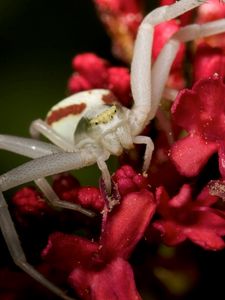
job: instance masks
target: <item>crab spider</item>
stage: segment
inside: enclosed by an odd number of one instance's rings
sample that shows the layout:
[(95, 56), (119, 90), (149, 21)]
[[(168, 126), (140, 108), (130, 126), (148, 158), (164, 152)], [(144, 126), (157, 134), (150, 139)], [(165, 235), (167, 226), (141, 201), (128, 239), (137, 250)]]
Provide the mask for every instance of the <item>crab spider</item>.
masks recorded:
[[(74, 205), (62, 203), (58, 198), (44, 177), (66, 171), (80, 168), (97, 163), (100, 169), (108, 191), (110, 191), (110, 175), (105, 162), (111, 154), (119, 155), (124, 148), (129, 149), (136, 143), (146, 144), (146, 151), (143, 170), (147, 170), (150, 163), (153, 146), (151, 139), (140, 135), (144, 128), (154, 116), (158, 107), (171, 66), (177, 52), (180, 41), (188, 41), (201, 36), (211, 35), (225, 31), (225, 21), (221, 20), (201, 25), (188, 25), (176, 33), (164, 47), (152, 67), (150, 56), (152, 46), (154, 26), (160, 23), (174, 18), (202, 4), (206, 0), (181, 0), (172, 5), (158, 8), (146, 16), (140, 26), (136, 40), (131, 70), (131, 79), (134, 104), (130, 110), (120, 106), (108, 90), (95, 90), (78, 93), (60, 102), (51, 109), (45, 121), (39, 120), (34, 121), (31, 126), (31, 134), (34, 138), (41, 134), (48, 138), (53, 144), (39, 141), (35, 139), (28, 139), (4, 135), (0, 135), (0, 148), (32, 158), (32, 160), (0, 176), (0, 226), (7, 245), (15, 263), (31, 276), (54, 293), (66, 300), (72, 299), (33, 268), (27, 261), (11, 218), (2, 192), (19, 185), (33, 180), (43, 192), (51, 205), (78, 210), (91, 216), (91, 212)], [(166, 92), (170, 96), (175, 94)]]

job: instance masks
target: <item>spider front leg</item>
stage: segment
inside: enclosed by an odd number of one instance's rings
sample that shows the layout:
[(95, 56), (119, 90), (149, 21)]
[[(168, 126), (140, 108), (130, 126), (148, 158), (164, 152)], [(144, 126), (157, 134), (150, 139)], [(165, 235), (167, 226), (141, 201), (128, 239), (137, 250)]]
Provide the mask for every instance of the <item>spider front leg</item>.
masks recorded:
[[(62, 150), (56, 146), (48, 143), (31, 139), (11, 136), (7, 135), (0, 135), (0, 149), (2, 149), (22, 155), (28, 157), (32, 158), (36, 158), (55, 153), (62, 152)], [(36, 180), (34, 180), (35, 183), (43, 193), (46, 198), (47, 203), (54, 208), (63, 208), (78, 211), (85, 214), (89, 216), (94, 214), (89, 211), (85, 209), (78, 205), (64, 201), (61, 201), (48, 182), (45, 178), (39, 178)]]
[(182, 0), (169, 6), (159, 7), (147, 15), (142, 22), (139, 28), (135, 44), (133, 58), (131, 68), (131, 85), (134, 102), (129, 119), (132, 132), (134, 136), (138, 135), (150, 121), (149, 116), (151, 114), (152, 106), (152, 102), (155, 101), (152, 97), (152, 89), (151, 62), (152, 43), (153, 43), (154, 26), (158, 24), (177, 17), (182, 14), (204, 3), (206, 0), (198, 1), (200, 0)]

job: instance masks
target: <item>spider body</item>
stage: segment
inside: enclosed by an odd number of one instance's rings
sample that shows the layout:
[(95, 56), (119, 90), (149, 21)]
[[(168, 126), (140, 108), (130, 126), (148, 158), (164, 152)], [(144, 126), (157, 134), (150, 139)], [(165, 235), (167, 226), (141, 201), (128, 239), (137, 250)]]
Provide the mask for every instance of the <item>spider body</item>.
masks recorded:
[[(110, 91), (102, 89), (96, 89), (78, 93), (67, 98), (61, 101), (52, 108), (47, 115), (46, 122), (62, 139), (64, 139), (74, 147), (74, 149), (66, 149), (64, 150), (72, 151), (83, 150), (92, 146), (94, 148), (98, 147), (106, 150), (111, 154), (118, 155), (122, 154), (123, 148), (129, 149), (133, 146), (132, 139), (128, 124), (128, 116), (129, 110), (121, 106), (114, 95)], [(127, 137), (120, 138), (122, 134)]]
[[(152, 65), (151, 56), (154, 28), (158, 24), (173, 19), (207, 1), (205, 0), (180, 0), (171, 5), (159, 7), (147, 15), (142, 22), (139, 28), (135, 44), (131, 68), (131, 87), (134, 103), (131, 109), (121, 107), (110, 92), (105, 90), (94, 90), (79, 93), (61, 101), (52, 108), (48, 114), (45, 121), (38, 119), (31, 124), (30, 131), (33, 139), (11, 136), (0, 134), (0, 148), (32, 158), (30, 161), (0, 176), (0, 224), (2, 232), (11, 255), (15, 263), (32, 277), (60, 297), (66, 300), (72, 299), (56, 286), (50, 282), (27, 262), (3, 195), (3, 191), (33, 180), (44, 194), (46, 199), (52, 206), (76, 210), (93, 217), (93, 213), (77, 205), (67, 202), (62, 202), (52, 189), (45, 177), (74, 169), (78, 169), (96, 163), (102, 172), (102, 176), (109, 194), (111, 187), (111, 179), (106, 162), (111, 154), (120, 155), (124, 148), (129, 150), (135, 144), (145, 144), (146, 148), (143, 167), (143, 171), (148, 171), (152, 152), (154, 147), (150, 137), (140, 135), (144, 128), (156, 114), (172, 64), (178, 51), (180, 42), (187, 42), (195, 39), (220, 33), (225, 31), (225, 20), (223, 19), (200, 25), (194, 24), (183, 27), (175, 33), (162, 49), (156, 60)], [(36, 139), (41, 133), (52, 143), (43, 142)]]

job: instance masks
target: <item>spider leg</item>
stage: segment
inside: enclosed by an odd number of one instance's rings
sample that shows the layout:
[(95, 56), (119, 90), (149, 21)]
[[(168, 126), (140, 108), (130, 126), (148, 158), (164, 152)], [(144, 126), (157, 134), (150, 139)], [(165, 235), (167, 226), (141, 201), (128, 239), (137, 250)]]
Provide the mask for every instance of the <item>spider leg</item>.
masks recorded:
[(36, 140), (29, 138), (25, 138), (8, 135), (6, 135), (0, 134), (0, 149), (8, 151), (32, 158), (36, 158), (47, 155), (55, 153), (62, 152), (62, 150), (56, 146), (52, 144)]
[[(42, 156), (49, 155), (55, 153), (62, 152), (62, 150), (56, 146), (51, 144), (36, 140), (27, 138), (24, 138), (6, 135), (0, 135), (0, 149), (2, 149), (32, 158), (37, 158)], [(78, 211), (85, 214), (90, 215), (90, 213), (88, 210), (84, 209), (79, 205), (60, 200), (57, 195), (49, 184), (47, 180), (43, 178), (38, 178), (40, 179), (34, 180), (35, 183), (43, 193), (45, 196), (47, 201), (52, 207), (57, 208), (57, 207), (62, 208)]]
[(33, 278), (51, 291), (55, 294), (63, 299), (68, 300), (76, 300), (68, 296), (67, 296), (65, 292), (46, 279), (43, 275), (33, 268), (27, 261), (18, 236), (10, 215), (8, 209), (7, 204), (1, 191), (0, 193), (0, 224), (1, 230), (11, 255), (15, 264), (28, 274)]
[(204, 3), (207, 0), (181, 0), (171, 5), (157, 8), (146, 16), (142, 22), (139, 28), (135, 44), (133, 58), (131, 68), (131, 87), (134, 100), (134, 104), (130, 112), (129, 121), (133, 135), (135, 136), (139, 134), (149, 122), (148, 116), (150, 115), (152, 108), (152, 98), (151, 93), (152, 93), (151, 70), (151, 56), (154, 30), (154, 26), (160, 23), (174, 18)]
[(161, 51), (152, 68), (152, 99), (155, 99), (152, 103), (152, 107), (151, 111), (149, 115), (149, 119), (152, 119), (155, 115), (159, 105), (170, 70), (179, 48), (179, 42), (187, 42), (195, 39), (204, 37), (225, 32), (225, 19), (210, 22), (200, 25), (196, 24), (188, 25), (182, 28), (173, 35), (171, 39), (167, 42)]
[[(4, 191), (21, 184), (41, 178), (73, 169), (78, 169), (82, 167), (90, 165), (96, 162), (96, 159), (90, 151), (84, 151), (75, 153), (61, 152), (51, 154), (40, 157), (30, 161), (0, 176), (0, 226), (7, 245), (15, 263), (36, 280), (57, 295), (66, 300), (73, 300), (56, 286), (50, 282), (27, 262), (13, 223), (8, 210), (7, 204), (2, 193)], [(40, 146), (41, 141), (33, 141)], [(98, 153), (100, 158), (101, 154), (102, 153)], [(28, 140), (32, 143), (31, 139)], [(1, 138), (5, 136), (1, 136)]]
[(40, 119), (36, 119), (38, 120), (33, 121), (30, 126), (30, 132), (31, 136), (35, 139), (39, 138), (40, 133), (41, 134), (50, 140), (51, 142), (59, 147), (65, 151), (74, 151), (75, 148), (74, 145), (69, 142), (63, 138), (53, 129), (44, 121)]
[(102, 177), (104, 181), (106, 188), (107, 191), (110, 195), (111, 191), (111, 178), (108, 167), (105, 161), (109, 158), (110, 154), (110, 153), (106, 151), (101, 156), (97, 158), (97, 164), (102, 173)]
[(136, 136), (133, 140), (134, 143), (137, 144), (145, 144), (146, 146), (144, 158), (143, 168), (143, 172), (146, 173), (148, 171), (152, 156), (152, 153), (154, 149), (154, 145), (150, 137), (146, 136)]

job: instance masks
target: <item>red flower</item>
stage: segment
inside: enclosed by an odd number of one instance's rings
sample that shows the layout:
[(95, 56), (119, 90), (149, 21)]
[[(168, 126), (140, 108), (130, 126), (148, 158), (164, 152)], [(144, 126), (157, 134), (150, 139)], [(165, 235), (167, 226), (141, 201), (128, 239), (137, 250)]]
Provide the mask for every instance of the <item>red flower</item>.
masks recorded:
[(132, 167), (128, 165), (125, 165), (116, 171), (112, 178), (115, 182), (117, 185), (120, 194), (123, 196), (127, 195), (127, 194), (132, 192), (139, 191), (142, 189), (147, 189), (148, 185), (148, 178), (144, 177), (139, 173), (138, 174), (134, 171)]
[[(55, 233), (50, 236), (48, 244), (43, 252), (43, 256), (48, 263), (56, 270), (68, 274), (70, 285), (75, 289), (82, 299), (100, 300), (111, 299), (141, 299), (136, 289), (132, 270), (127, 260), (136, 245), (143, 235), (148, 224), (153, 216), (155, 209), (155, 203), (152, 194), (148, 191), (143, 189), (138, 192), (133, 192), (124, 196), (120, 204), (114, 207), (111, 212), (106, 212), (103, 219), (101, 235), (98, 242), (94, 242), (77, 236), (60, 233)], [(117, 180), (119, 178), (117, 173)]]
[(37, 192), (34, 188), (30, 187), (24, 187), (15, 193), (12, 198), (12, 202), (15, 207), (16, 205), (16, 212), (20, 215), (32, 215), (37, 216), (42, 215), (45, 213), (49, 212), (49, 208), (45, 201), (41, 195), (41, 194)]
[(212, 47), (204, 43), (199, 45), (195, 55), (194, 63), (193, 72), (194, 81), (197, 81), (201, 79), (211, 77), (215, 73), (219, 74), (220, 76), (224, 78), (225, 76), (225, 56), (222, 49), (217, 47)]
[(132, 100), (130, 88), (130, 77), (129, 70), (124, 67), (111, 67), (109, 63), (105, 60), (91, 53), (84, 53), (86, 54), (77, 55), (73, 60), (73, 65), (75, 72), (71, 77), (69, 81), (68, 87), (70, 92), (74, 93), (85, 90), (97, 88), (103, 88), (111, 90), (122, 104), (126, 106), (131, 105), (131, 100)]
[(225, 102), (224, 100), (225, 86), (221, 79), (216, 74), (213, 78), (201, 80), (196, 83), (191, 90), (186, 89), (180, 92), (175, 102), (172, 107), (172, 112), (175, 123), (188, 132), (188, 135), (180, 140), (173, 144), (171, 151), (171, 158), (180, 172), (182, 174), (186, 176), (196, 176), (202, 168), (207, 162), (209, 158), (213, 153), (218, 152), (219, 158), (219, 168), (223, 178), (225, 175), (225, 110)]
[(225, 244), (221, 236), (225, 235), (225, 219), (217, 215), (217, 211), (210, 207), (217, 201), (217, 197), (211, 196), (207, 188), (204, 189), (198, 196), (194, 202), (192, 199), (192, 192), (190, 186), (186, 184), (181, 189), (179, 193), (174, 197), (171, 200), (163, 187), (159, 187), (156, 192), (156, 197), (158, 204), (157, 210), (161, 218), (153, 223), (153, 228), (159, 231), (165, 244), (172, 246), (176, 245), (188, 239), (206, 249), (211, 250), (219, 250), (224, 248)]

